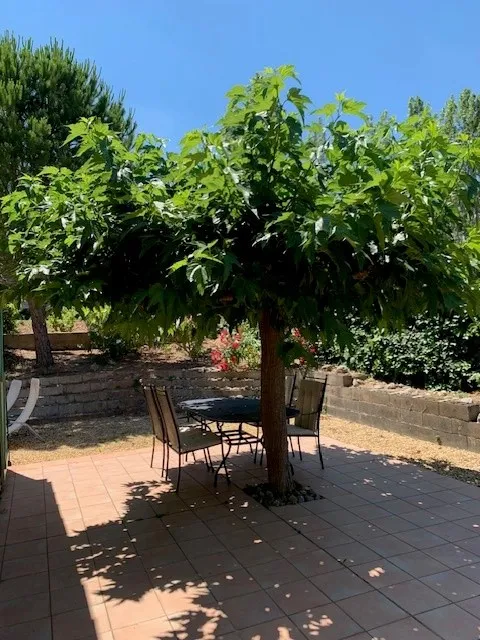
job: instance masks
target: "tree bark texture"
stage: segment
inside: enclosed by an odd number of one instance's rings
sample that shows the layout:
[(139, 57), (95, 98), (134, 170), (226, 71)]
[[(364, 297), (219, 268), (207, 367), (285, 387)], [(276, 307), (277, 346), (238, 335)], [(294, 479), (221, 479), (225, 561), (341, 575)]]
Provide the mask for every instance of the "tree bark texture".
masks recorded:
[(31, 319), (34, 338), (36, 357), (36, 363), (39, 368), (46, 369), (53, 366), (54, 362), (47, 328), (45, 310), (43, 306), (37, 306), (34, 300), (30, 299), (28, 303)]
[(263, 310), (260, 322), (261, 358), (261, 420), (268, 467), (268, 480), (273, 489), (282, 494), (286, 493), (293, 483), (288, 457), (287, 425), (285, 405), (285, 366), (278, 353), (283, 337), (283, 333), (273, 326), (270, 312)]

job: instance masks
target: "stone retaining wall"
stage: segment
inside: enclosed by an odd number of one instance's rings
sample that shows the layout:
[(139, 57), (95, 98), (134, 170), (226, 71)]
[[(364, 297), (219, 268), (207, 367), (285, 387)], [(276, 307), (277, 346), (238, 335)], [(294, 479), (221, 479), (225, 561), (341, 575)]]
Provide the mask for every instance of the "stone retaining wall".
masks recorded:
[[(111, 415), (126, 413), (146, 413), (145, 401), (139, 384), (138, 373), (128, 375), (124, 370), (112, 370), (77, 374), (45, 377), (40, 379), (40, 396), (33, 415), (39, 421), (57, 420), (82, 416)], [(245, 373), (221, 372), (205, 367), (162, 370), (150, 373), (148, 377), (156, 384), (169, 386), (176, 402), (197, 397), (241, 395), (250, 396), (259, 394), (259, 372), (255, 371)], [(28, 392), (29, 381), (25, 380), (16, 408), (21, 408), (25, 403)]]
[(326, 410), (329, 415), (438, 443), (448, 446), (476, 451), (480, 451), (480, 423), (476, 421), (480, 413), (480, 405), (467, 398), (457, 397), (450, 393), (447, 397), (437, 394), (395, 385), (380, 385), (376, 386), (354, 379), (351, 374), (328, 374)]
[[(476, 421), (480, 414), (480, 404), (449, 394), (441, 395), (394, 385), (373, 385), (354, 378), (351, 374), (319, 370), (313, 375), (328, 379), (325, 408), (328, 415), (459, 448), (480, 451), (480, 423)], [(129, 374), (125, 369), (41, 378), (40, 396), (33, 417), (40, 421), (56, 420), (84, 416), (145, 413), (146, 409), (138, 378), (138, 372)], [(258, 371), (240, 372), (220, 372), (208, 367), (185, 369), (177, 368), (149, 371), (149, 378), (157, 384), (169, 386), (176, 402), (197, 397), (231, 396), (236, 395), (255, 396), (260, 394), (260, 376)], [(22, 407), (28, 392), (27, 380), (16, 406)]]
[[(91, 348), (91, 343), (89, 334), (85, 332), (49, 332), (50, 344), (53, 351), (72, 350), (87, 350)], [(29, 333), (25, 334), (6, 334), (4, 337), (4, 347), (12, 349), (35, 350), (35, 347), (33, 334)]]

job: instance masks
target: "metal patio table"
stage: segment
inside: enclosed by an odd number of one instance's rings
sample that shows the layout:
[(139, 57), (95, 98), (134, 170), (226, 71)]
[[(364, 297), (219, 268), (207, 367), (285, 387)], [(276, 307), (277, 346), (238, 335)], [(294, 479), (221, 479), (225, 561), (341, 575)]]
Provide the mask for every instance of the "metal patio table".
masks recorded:
[[(224, 466), (228, 478), (226, 462), (232, 446), (237, 445), (237, 452), (241, 444), (249, 444), (253, 454), (252, 445), (255, 445), (254, 462), (256, 462), (258, 449), (258, 444), (262, 444), (263, 437), (259, 433), (261, 420), (260, 415), (260, 398), (230, 397), (215, 397), (189, 400), (179, 403), (180, 408), (184, 410), (187, 414), (198, 419), (204, 424), (216, 423), (218, 434), (227, 441), (228, 449), (219, 467)], [(286, 407), (286, 418), (288, 419), (298, 415), (299, 411), (292, 407)], [(257, 436), (250, 434), (242, 429), (244, 423), (257, 428)], [(223, 424), (239, 424), (238, 429), (223, 429)]]

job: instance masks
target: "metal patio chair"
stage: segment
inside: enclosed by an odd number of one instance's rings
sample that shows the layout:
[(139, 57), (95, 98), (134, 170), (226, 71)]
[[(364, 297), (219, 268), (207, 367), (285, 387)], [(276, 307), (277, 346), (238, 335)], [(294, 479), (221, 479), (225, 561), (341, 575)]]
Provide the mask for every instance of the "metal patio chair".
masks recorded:
[(169, 454), (171, 448), (178, 456), (178, 474), (176, 488), (177, 493), (180, 485), (182, 462), (182, 455), (193, 454), (197, 451), (203, 451), (207, 467), (213, 471), (213, 464), (211, 460), (209, 448), (220, 445), (222, 452), (222, 461), (215, 472), (214, 484), (217, 484), (220, 467), (225, 466), (227, 482), (230, 482), (226, 465), (226, 457), (224, 453), (222, 438), (205, 428), (201, 422), (185, 425), (179, 423), (168, 388), (151, 387), (153, 395), (164, 431), (164, 440), (166, 452), (166, 462), (165, 477), (168, 477), (169, 465)]
[(301, 380), (299, 387), (299, 394), (296, 403), (296, 407), (300, 412), (294, 419), (294, 424), (287, 423), (287, 434), (290, 440), (293, 438), (297, 439), (299, 455), (301, 460), (303, 459), (300, 443), (300, 439), (305, 437), (316, 438), (318, 446), (318, 451), (322, 469), (324, 469), (324, 465), (320, 442), (320, 419), (325, 395), (326, 381), (306, 378)]

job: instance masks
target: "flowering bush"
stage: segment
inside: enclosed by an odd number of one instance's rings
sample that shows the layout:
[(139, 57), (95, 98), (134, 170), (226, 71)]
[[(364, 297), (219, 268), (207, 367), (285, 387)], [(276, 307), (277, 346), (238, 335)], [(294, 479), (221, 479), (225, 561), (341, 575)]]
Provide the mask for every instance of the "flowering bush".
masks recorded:
[(231, 332), (227, 328), (223, 328), (218, 335), (217, 346), (211, 350), (210, 355), (212, 363), (220, 370), (225, 371), (239, 369), (259, 368), (260, 362), (260, 342), (257, 329), (252, 327), (246, 322), (241, 324), (238, 328)]

